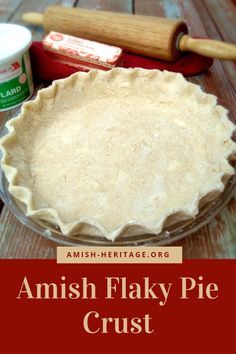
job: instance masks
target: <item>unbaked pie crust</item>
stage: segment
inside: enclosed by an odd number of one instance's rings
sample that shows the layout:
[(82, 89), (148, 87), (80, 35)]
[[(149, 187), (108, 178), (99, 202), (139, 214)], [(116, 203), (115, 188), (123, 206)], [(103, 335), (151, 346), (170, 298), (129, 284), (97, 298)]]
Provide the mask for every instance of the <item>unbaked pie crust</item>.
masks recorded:
[(235, 125), (227, 118), (227, 110), (217, 104), (215, 96), (203, 92), (200, 87), (185, 80), (182, 75), (165, 71), (137, 69), (122, 69), (118, 68), (107, 72), (94, 70), (87, 73), (77, 73), (64, 80), (58, 80), (49, 87), (38, 92), (37, 98), (23, 105), (21, 114), (7, 123), (8, 133), (1, 141), (1, 148), (3, 153), (2, 168), (9, 183), (9, 192), (18, 200), (25, 204), (29, 216), (37, 220), (46, 220), (60, 227), (61, 232), (66, 235), (82, 234), (104, 236), (111, 241), (121, 235), (137, 235), (146, 233), (159, 234), (166, 223), (194, 217), (198, 212), (199, 204), (224, 189), (224, 183), (235, 171), (228, 161), (229, 157), (236, 152), (236, 145), (231, 138)]

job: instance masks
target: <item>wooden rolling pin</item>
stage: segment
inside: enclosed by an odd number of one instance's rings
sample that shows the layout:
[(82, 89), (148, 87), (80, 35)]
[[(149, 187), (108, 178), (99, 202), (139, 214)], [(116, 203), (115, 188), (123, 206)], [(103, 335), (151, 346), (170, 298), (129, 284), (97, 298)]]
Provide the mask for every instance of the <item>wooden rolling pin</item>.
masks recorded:
[(55, 31), (121, 47), (126, 50), (135, 53), (158, 58), (170, 61), (174, 61), (185, 51), (190, 51), (214, 58), (230, 60), (236, 60), (236, 45), (218, 41), (206, 39), (194, 39), (187, 35), (188, 32), (186, 24), (182, 21), (156, 17), (126, 14), (64, 7), (55, 5), (47, 8), (45, 14), (31, 13), (27, 13), (23, 15), (23, 20), (28, 23), (39, 25), (43, 24), (46, 32)]

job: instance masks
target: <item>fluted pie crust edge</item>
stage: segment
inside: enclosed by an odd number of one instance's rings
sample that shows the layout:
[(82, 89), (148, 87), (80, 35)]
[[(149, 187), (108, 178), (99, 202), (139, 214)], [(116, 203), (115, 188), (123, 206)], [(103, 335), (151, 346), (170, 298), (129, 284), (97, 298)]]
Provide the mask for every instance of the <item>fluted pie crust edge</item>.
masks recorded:
[(0, 146), (3, 154), (1, 165), (9, 184), (9, 192), (17, 200), (25, 204), (28, 216), (37, 220), (45, 220), (59, 227), (64, 235), (84, 234), (94, 236), (102, 236), (113, 241), (120, 236), (160, 233), (164, 225), (194, 217), (198, 212), (201, 205), (223, 191), (226, 182), (234, 173), (234, 169), (229, 162), (229, 157), (236, 153), (236, 145), (231, 138), (235, 126), (228, 118), (226, 109), (218, 105), (215, 96), (203, 92), (200, 87), (185, 80), (182, 75), (165, 71), (138, 69), (124, 69), (119, 68), (106, 72), (92, 69), (89, 73), (77, 73), (66, 79), (56, 81), (49, 87), (39, 91), (35, 100), (24, 103), (19, 116), (7, 122), (8, 134), (0, 140)]

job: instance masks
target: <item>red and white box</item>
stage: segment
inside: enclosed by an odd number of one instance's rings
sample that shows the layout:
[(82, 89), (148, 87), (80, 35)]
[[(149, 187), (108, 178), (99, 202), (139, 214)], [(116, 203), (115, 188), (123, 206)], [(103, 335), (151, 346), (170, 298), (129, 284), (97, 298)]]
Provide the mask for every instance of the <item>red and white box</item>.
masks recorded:
[(97, 69), (108, 70), (113, 68), (120, 62), (122, 53), (122, 49), (117, 47), (112, 46), (84, 39), (52, 31), (45, 37), (42, 43), (44, 48), (52, 58), (53, 58), (64, 64), (66, 64), (75, 67), (79, 70), (87, 71), (93, 69)]

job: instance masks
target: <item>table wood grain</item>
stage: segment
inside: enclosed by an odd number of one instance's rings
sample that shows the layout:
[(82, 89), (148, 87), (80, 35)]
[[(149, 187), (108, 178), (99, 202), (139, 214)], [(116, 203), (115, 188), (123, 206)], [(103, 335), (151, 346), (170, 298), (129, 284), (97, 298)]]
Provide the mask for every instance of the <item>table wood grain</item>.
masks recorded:
[[(108, 0), (83, 0), (75, 1), (71, 0), (57, 1), (43, 0), (37, 1), (13, 0), (8, 1), (0, 0), (0, 22), (7, 22), (22, 23), (21, 17), (23, 12), (37, 11), (43, 12), (49, 4), (61, 3), (65, 6), (75, 6), (99, 10), (107, 10), (156, 16), (164, 16), (174, 18), (182, 18), (187, 22), (190, 33), (194, 36), (207, 37), (229, 41), (236, 43), (236, 33), (235, 28), (236, 13), (235, 0), (196, 0), (192, 1), (180, 0), (130, 0), (126, 1)], [(226, 207), (207, 225), (194, 234), (173, 244), (183, 247), (184, 258), (236, 258), (236, 201), (235, 196)], [(20, 223), (4, 205), (0, 218), (0, 258), (56, 258), (56, 244), (36, 234)], [(189, 78), (189, 80), (202, 86), (204, 90), (217, 96), (219, 103), (230, 109), (230, 118), (236, 123), (235, 90), (236, 86), (235, 63), (215, 60), (214, 64), (208, 72), (195, 77)], [(29, 26), (35, 39), (40, 39), (43, 34), (42, 28), (37, 26)], [(0, 115), (0, 120), (9, 119), (9, 113)]]

